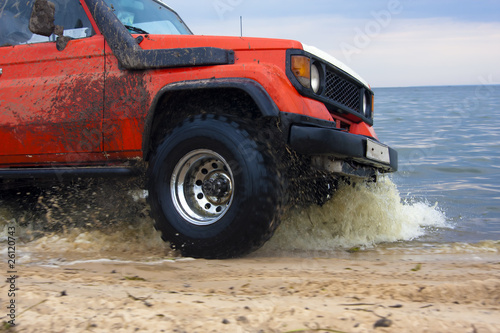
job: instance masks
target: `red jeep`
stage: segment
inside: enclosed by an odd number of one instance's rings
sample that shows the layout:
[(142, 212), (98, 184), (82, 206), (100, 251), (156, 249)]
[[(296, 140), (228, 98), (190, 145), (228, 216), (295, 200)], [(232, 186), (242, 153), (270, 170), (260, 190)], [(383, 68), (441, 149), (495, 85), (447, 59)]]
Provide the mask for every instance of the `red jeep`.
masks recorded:
[(328, 54), (295, 41), (270, 39), (204, 36), (194, 35), (174, 11), (157, 0), (2, 0), (0, 14), (0, 182), (24, 179), (38, 180), (50, 177), (59, 180), (75, 177), (146, 174), (149, 201), (156, 228), (161, 231), (164, 239), (186, 256), (220, 258), (242, 255), (256, 249), (269, 239), (278, 225), (283, 207), (300, 199), (322, 203), (333, 194), (337, 180), (344, 177), (365, 180), (376, 179), (377, 174), (397, 170), (397, 152), (378, 141), (373, 128), (373, 92), (363, 79)]

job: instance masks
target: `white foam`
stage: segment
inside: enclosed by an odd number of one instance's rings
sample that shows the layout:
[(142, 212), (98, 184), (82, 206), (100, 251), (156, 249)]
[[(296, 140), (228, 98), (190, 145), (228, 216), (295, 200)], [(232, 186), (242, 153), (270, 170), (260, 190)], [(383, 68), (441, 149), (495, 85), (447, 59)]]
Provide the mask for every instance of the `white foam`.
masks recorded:
[(345, 184), (340, 186), (333, 199), (321, 207), (315, 206), (304, 208), (295, 208), (290, 211), (275, 235), (266, 246), (266, 250), (316, 250), (321, 251), (358, 246), (370, 247), (378, 243), (414, 239), (423, 235), (426, 227), (447, 227), (446, 216), (436, 206), (420, 202), (414, 203), (402, 202), (400, 195), (395, 184), (388, 178), (382, 178), (375, 184), (350, 186)]

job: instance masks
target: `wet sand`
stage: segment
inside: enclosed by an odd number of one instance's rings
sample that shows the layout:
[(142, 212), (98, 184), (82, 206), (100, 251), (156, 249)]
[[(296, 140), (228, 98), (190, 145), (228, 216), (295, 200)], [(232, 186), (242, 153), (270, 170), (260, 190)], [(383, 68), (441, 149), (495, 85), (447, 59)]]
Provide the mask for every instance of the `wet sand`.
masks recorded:
[[(476, 256), (428, 256), (366, 255), (362, 253), (347, 254), (338, 258), (262, 257), (257, 254), (252, 257), (231, 260), (215, 261), (174, 258), (169, 260), (160, 259), (125, 261), (107, 260), (85, 261), (53, 261), (48, 265), (27, 265), (18, 267), (16, 300), (17, 307), (16, 326), (6, 330), (5, 326), (0, 331), (19, 332), (278, 332), (500, 332), (500, 257), (496, 254)], [(5, 280), (1, 286), (2, 322), (7, 320), (5, 307), (9, 285)], [(7, 265), (5, 261), (0, 266), (0, 271), (7, 272)]]

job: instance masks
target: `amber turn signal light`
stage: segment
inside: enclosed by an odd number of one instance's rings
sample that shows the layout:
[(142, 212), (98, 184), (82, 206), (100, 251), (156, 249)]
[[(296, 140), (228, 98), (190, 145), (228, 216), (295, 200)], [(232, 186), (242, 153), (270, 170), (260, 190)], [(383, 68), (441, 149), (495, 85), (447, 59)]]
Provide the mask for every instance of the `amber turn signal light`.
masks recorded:
[(291, 57), (291, 69), (294, 75), (297, 79), (303, 86), (307, 88), (311, 88), (311, 59), (305, 56), (296, 55)]

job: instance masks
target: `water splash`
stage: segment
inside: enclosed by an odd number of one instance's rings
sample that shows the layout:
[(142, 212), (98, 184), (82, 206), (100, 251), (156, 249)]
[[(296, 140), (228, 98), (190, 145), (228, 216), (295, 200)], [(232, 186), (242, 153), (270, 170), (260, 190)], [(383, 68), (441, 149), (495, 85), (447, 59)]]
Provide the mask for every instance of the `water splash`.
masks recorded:
[[(59, 258), (65, 260), (87, 258), (117, 258), (122, 259), (171, 257), (176, 255), (161, 239), (160, 235), (153, 227), (153, 222), (149, 217), (143, 191), (136, 184), (118, 185), (113, 182), (99, 182), (68, 189), (60, 188), (34, 193), (23, 199), (15, 198), (8, 202), (0, 202), (0, 241), (6, 241), (7, 225), (16, 225), (23, 263), (35, 263), (46, 258)], [(288, 212), (273, 238), (264, 247), (262, 253), (277, 255), (291, 251), (330, 251), (357, 246), (370, 247), (380, 243), (415, 239), (425, 234), (431, 227), (447, 227), (446, 217), (435, 205), (419, 202), (412, 203), (402, 201), (396, 186), (389, 178), (381, 178), (379, 182), (354, 186), (342, 184), (334, 197), (323, 206), (295, 207)]]
[(326, 251), (357, 246), (370, 247), (380, 243), (415, 239), (425, 234), (428, 228), (437, 227), (448, 227), (445, 214), (435, 205), (430, 205), (424, 202), (417, 202), (413, 203), (402, 201), (396, 186), (389, 178), (383, 177), (376, 183), (356, 185), (341, 184), (334, 197), (323, 206), (297, 207), (290, 210), (275, 235), (265, 247), (265, 251), (287, 250)]
[(52, 186), (48, 188), (23, 188), (3, 195), (0, 199), (0, 242), (6, 242), (8, 226), (15, 226), (18, 252), (22, 264), (45, 262), (45, 258), (57, 258), (62, 261), (71, 259), (106, 258), (141, 258), (175, 256), (174, 252), (170, 250), (168, 244), (162, 241), (159, 233), (154, 229), (152, 220), (149, 215), (144, 193), (140, 182), (121, 182), (102, 180), (87, 180), (77, 184)]

